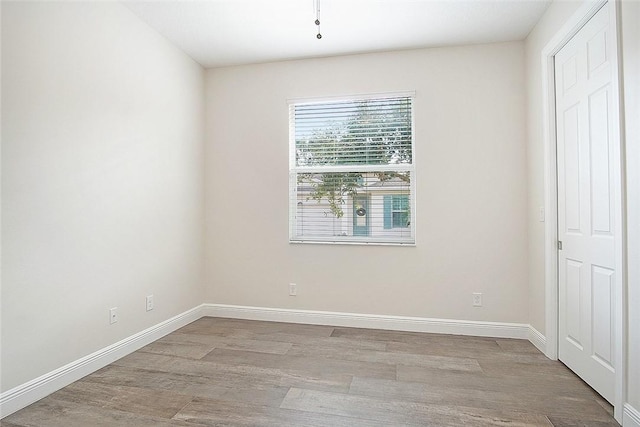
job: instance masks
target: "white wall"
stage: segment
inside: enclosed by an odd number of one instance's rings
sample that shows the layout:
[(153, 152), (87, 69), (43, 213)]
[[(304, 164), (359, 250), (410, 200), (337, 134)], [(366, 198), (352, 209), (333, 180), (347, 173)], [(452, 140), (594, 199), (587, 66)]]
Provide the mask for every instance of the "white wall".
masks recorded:
[[(203, 297), (203, 166), (202, 153), (204, 76), (201, 67), (172, 46), (119, 3), (112, 2), (2, 2), (2, 337), (2, 388), (3, 392), (202, 303)], [(118, 306), (120, 322), (109, 326), (108, 309)], [(155, 310), (145, 313), (145, 295), (155, 294)]]
[[(499, 44), (409, 51), (240, 66), (206, 71), (206, 98), (207, 302), (270, 307), (527, 323), (527, 267), (524, 51), (522, 42)], [(415, 89), (417, 190), (417, 247), (288, 244), (288, 118), (287, 99), (294, 98), (395, 91)], [(484, 308), (472, 308), (472, 292), (484, 292)], [(288, 282), (298, 283), (298, 297), (288, 297)]]
[(640, 411), (640, 220), (640, 152), (640, 2), (626, 0), (621, 3), (622, 46), (624, 100), (627, 167), (627, 200), (628, 252), (628, 379), (628, 396), (627, 400), (636, 410)]

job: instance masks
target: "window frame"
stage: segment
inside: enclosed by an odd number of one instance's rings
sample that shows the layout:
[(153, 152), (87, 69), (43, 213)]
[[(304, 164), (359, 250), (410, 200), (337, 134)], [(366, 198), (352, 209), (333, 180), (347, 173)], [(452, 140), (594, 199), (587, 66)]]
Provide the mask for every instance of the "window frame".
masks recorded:
[[(416, 129), (415, 124), (416, 110), (415, 101), (416, 95), (415, 91), (375, 93), (338, 96), (287, 99), (289, 123), (289, 244), (329, 244), (354, 245), (405, 246), (416, 246), (417, 239), (416, 226), (417, 199), (416, 184)], [(312, 169), (315, 170), (322, 170), (322, 173), (341, 172), (354, 172), (361, 173), (386, 171), (408, 172), (410, 177), (408, 198), (409, 202), (409, 227), (391, 227), (392, 230), (409, 230), (410, 238), (404, 241), (400, 240), (396, 237), (384, 238), (368, 236), (343, 236), (319, 237), (313, 237), (305, 238), (297, 235), (297, 201), (297, 177), (299, 173), (310, 172), (304, 167), (296, 167), (296, 142), (295, 119), (295, 106), (307, 104), (319, 104), (335, 102), (352, 102), (390, 98), (401, 98), (403, 97), (411, 98), (411, 164), (381, 165), (370, 164), (360, 165), (346, 165), (323, 166)]]

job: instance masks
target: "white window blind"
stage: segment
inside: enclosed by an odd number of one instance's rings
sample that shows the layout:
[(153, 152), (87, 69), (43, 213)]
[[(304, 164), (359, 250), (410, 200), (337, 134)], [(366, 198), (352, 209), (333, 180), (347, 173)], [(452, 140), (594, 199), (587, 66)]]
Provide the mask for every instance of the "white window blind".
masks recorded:
[(290, 242), (311, 242), (415, 244), (415, 216), (413, 114), (413, 96), (403, 95), (372, 96), (348, 99), (290, 103)]

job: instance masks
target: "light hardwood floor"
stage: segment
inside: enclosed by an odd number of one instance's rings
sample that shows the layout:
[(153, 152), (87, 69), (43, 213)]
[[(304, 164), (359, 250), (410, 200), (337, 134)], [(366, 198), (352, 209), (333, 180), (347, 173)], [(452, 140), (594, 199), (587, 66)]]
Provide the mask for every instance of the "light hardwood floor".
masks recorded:
[(171, 334), (2, 420), (1, 426), (89, 427), (94, 426), (480, 426), (574, 426), (591, 427), (618, 426), (611, 416), (612, 408), (560, 362), (550, 361), (527, 341), (290, 324), (211, 318), (203, 318)]

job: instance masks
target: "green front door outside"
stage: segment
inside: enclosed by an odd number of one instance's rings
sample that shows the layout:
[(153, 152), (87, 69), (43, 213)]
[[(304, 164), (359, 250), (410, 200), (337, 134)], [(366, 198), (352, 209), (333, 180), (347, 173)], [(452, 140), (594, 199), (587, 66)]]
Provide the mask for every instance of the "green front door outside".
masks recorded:
[(369, 198), (366, 196), (356, 196), (353, 200), (353, 236), (369, 236), (369, 229), (370, 225), (369, 214)]

